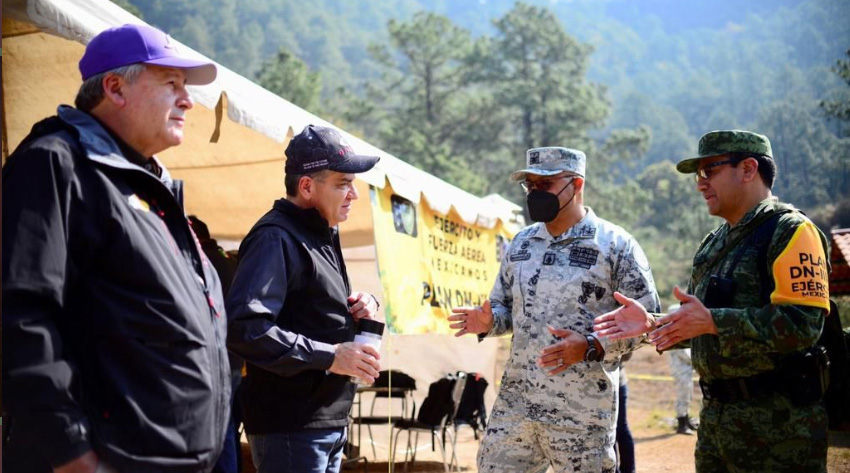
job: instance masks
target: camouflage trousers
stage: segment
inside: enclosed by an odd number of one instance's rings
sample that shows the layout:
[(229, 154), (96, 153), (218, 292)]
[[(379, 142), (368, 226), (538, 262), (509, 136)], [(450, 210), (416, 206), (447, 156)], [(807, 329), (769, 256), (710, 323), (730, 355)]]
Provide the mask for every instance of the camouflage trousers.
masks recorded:
[(499, 415), (494, 411), (478, 452), (478, 471), (482, 473), (486, 472), (511, 473), (544, 473), (550, 465), (556, 473), (614, 473), (616, 469), (616, 459), (614, 451), (615, 431), (596, 426), (590, 426), (586, 429), (576, 429), (531, 421), (523, 416), (506, 413)]
[(676, 392), (676, 399), (675, 408), (677, 417), (682, 417), (689, 416), (689, 410), (694, 387), (693, 378), (693, 368), (691, 362), (691, 357), (690, 348), (670, 350), (665, 352), (669, 357), (669, 363), (672, 375)]
[(827, 441), (827, 417), (822, 402), (802, 407), (794, 407), (786, 396), (777, 394), (772, 396), (750, 401), (723, 403), (716, 401), (704, 401), (700, 416), (700, 423), (695, 453), (697, 473), (801, 473), (826, 473)]

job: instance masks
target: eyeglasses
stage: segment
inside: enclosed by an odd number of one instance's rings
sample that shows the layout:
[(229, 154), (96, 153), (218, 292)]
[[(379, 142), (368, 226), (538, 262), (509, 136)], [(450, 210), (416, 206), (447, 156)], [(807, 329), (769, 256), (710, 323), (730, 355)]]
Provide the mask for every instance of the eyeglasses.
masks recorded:
[(563, 175), (561, 176), (555, 177), (547, 179), (543, 179), (535, 181), (524, 180), (520, 182), (521, 186), (526, 193), (529, 193), (533, 190), (544, 191), (548, 191), (555, 183), (555, 182), (565, 178), (573, 178), (577, 176), (571, 175)]
[(729, 164), (736, 164), (738, 161), (734, 159), (729, 159), (725, 160), (719, 161), (703, 166), (697, 170), (694, 178), (697, 183), (702, 179), (704, 180), (708, 180), (718, 171), (714, 168), (724, 165)]

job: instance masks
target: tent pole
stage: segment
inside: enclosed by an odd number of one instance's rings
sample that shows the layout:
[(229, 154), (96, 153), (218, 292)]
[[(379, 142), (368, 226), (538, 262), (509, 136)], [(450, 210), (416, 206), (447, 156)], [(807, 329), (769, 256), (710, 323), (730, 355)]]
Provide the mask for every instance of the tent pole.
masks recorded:
[[(5, 112), (5, 84), (2, 80), (2, 69), (0, 69), (0, 120), (2, 120), (2, 162), (4, 165), (9, 154), (7, 139), (7, 122)], [(2, 57), (2, 43), (0, 43), (0, 60)]]

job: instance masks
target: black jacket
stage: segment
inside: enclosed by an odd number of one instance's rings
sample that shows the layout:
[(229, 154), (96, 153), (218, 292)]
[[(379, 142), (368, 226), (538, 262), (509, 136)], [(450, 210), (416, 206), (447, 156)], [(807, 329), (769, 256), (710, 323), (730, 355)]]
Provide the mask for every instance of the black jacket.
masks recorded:
[(63, 105), (56, 116), (40, 122), (3, 167), (2, 293), (3, 297), (3, 385), (4, 428), (11, 422), (9, 442), (3, 452), (6, 471), (50, 471), (48, 466), (62, 464), (93, 448), (103, 461), (122, 472), (194, 472), (211, 470), (220, 450), (229, 413), (230, 380), (225, 345), (226, 326), (219, 280), (200, 250), (174, 191), (180, 189), (163, 168), (160, 178), (137, 164), (152, 163), (112, 136), (92, 116)]
[[(201, 248), (205, 255), (213, 266), (221, 282), (223, 295), (226, 297), (235, 274), (237, 263), (236, 259), (225, 254), (224, 250), (220, 247), (215, 239), (201, 239), (199, 234)], [(232, 352), (228, 351), (228, 359), (231, 371), (231, 379), (235, 381), (241, 380), (242, 372), (242, 368), (244, 364), (244, 360), (240, 357)]]
[(247, 376), (243, 381), (242, 401), (246, 430), (254, 435), (313, 428), (333, 428), (346, 426), (355, 390), (347, 377), (326, 372), (334, 360), (334, 344), (354, 340), (354, 321), (348, 310), (347, 298), (351, 292), (337, 233), (315, 209), (301, 209), (282, 198), (256, 223), (240, 247), (238, 269), (227, 298), (229, 318), (228, 348), (247, 360)]

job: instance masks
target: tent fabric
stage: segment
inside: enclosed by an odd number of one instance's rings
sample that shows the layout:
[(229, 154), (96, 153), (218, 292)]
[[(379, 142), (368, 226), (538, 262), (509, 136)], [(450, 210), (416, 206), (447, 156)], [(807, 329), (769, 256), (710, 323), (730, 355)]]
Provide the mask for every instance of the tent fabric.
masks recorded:
[[(219, 177), (216, 182), (250, 182), (261, 174), (269, 181), (261, 184), (272, 186), (277, 193), (282, 193), (283, 144), (308, 124), (337, 127), (277, 96), (217, 63), (219, 72), (216, 81), (206, 86), (190, 86), (194, 101), (212, 114), (220, 100), (229, 120), (273, 141), (276, 145), (267, 145), (258, 153), (208, 151), (218, 145), (205, 145), (197, 152), (186, 153), (186, 145), (165, 152), (168, 156), (180, 154), (179, 159), (163, 159), (168, 167), (175, 170), (175, 176), (186, 180), (203, 179), (227, 172), (227, 178)], [(340, 130), (359, 153), (380, 156), (381, 160), (371, 171), (357, 176), (368, 184), (382, 189), (388, 181), (397, 194), (417, 204), (423, 198), (433, 210), (445, 215), (453, 208), (466, 223), (493, 229), (500, 219), (507, 227), (514, 227), (520, 207), (498, 196), (479, 198), (412, 166), (358, 138)], [(7, 0), (3, 3), (4, 39), (7, 31), (6, 17), (32, 24), (42, 31), (84, 45), (99, 32), (109, 27), (126, 23), (144, 23), (139, 19), (107, 0)], [(211, 225), (212, 232), (232, 238), (240, 238), (250, 228), (243, 222), (257, 219), (262, 214), (245, 202), (226, 207), (231, 216), (214, 219), (216, 226)], [(236, 133), (244, 147), (246, 131), (237, 131), (223, 123), (202, 134), (204, 140), (220, 131), (224, 142), (228, 133)], [(197, 199), (209, 199), (210, 205), (222, 195), (211, 186), (196, 186), (210, 188), (206, 191), (198, 190)], [(198, 58), (209, 59), (182, 44), (186, 54)], [(253, 203), (268, 209), (271, 200)], [(74, 67), (75, 81), (78, 87), (80, 79), (78, 71)], [(246, 190), (249, 195), (238, 197), (250, 200), (252, 190)], [(17, 146), (10, 135), (9, 147)], [(11, 118), (11, 106), (5, 111)], [(229, 230), (222, 230), (221, 226), (228, 226)], [(235, 148), (240, 144), (230, 143)]]

